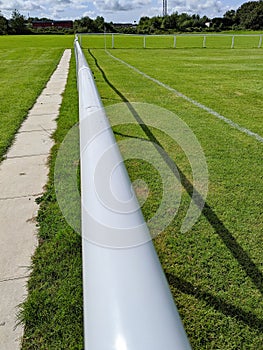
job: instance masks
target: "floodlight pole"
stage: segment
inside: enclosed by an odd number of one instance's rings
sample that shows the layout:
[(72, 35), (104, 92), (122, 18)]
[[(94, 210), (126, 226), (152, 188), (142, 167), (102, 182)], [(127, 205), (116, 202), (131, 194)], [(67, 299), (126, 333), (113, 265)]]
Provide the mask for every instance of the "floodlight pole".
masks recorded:
[(163, 0), (163, 17), (167, 16), (168, 14), (168, 5), (167, 0)]

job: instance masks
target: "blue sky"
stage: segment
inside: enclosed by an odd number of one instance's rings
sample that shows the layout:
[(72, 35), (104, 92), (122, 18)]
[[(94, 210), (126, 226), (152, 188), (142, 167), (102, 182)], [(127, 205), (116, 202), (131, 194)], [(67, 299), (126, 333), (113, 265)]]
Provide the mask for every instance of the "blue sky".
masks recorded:
[[(75, 19), (87, 16), (94, 18), (98, 16), (103, 16), (106, 21), (119, 22), (131, 22), (138, 21), (143, 16), (147, 16), (151, 17), (155, 15), (162, 15), (162, 0), (91, 0), (89, 1), (77, 0), (0, 0), (0, 11), (8, 18), (15, 8), (22, 14), (26, 16), (37, 17), (46, 17), (54, 19)], [(171, 13), (177, 11), (180, 13), (185, 12), (192, 14), (206, 15), (209, 17), (215, 17), (222, 16), (228, 9), (237, 9), (240, 5), (247, 1), (233, 0), (168, 0), (168, 12)]]

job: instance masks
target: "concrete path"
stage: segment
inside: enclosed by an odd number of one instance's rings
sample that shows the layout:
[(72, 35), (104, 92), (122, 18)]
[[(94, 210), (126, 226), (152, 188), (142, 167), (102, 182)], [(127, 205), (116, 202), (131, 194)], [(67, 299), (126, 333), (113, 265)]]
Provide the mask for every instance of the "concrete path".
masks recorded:
[(6, 158), (0, 165), (0, 349), (7, 350), (15, 350), (20, 348), (23, 329), (22, 325), (17, 326), (18, 305), (23, 302), (27, 295), (26, 284), (30, 273), (31, 257), (37, 245), (35, 218), (37, 214), (38, 207), (34, 200), (43, 193), (43, 188), (47, 181), (48, 171), (47, 162), (50, 150), (53, 144), (51, 136), (56, 128), (56, 120), (62, 100), (62, 96), (67, 80), (71, 51), (66, 49), (56, 70), (34, 106), (30, 111), (28, 117), (21, 127), (16, 137), (14, 144), (7, 153)]

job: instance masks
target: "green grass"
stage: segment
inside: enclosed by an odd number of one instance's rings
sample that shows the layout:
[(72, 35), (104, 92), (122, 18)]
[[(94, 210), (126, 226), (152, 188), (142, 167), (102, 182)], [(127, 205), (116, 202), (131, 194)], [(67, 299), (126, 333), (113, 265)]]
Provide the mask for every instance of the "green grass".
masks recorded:
[[(177, 145), (156, 130), (143, 135), (140, 127), (129, 129), (123, 126), (114, 129), (120, 134), (132, 137), (156, 138), (174, 160), (183, 173), (183, 186), (185, 190), (178, 215), (166, 231), (154, 241), (188, 334), (194, 349), (259, 349), (262, 345), (263, 293), (262, 278), (262, 211), (263, 199), (261, 195), (262, 179), (262, 144), (232, 128), (211, 115), (143, 77), (120, 63), (113, 60), (103, 50), (92, 50), (93, 57), (86, 51), (88, 60), (93, 70), (104, 104), (111, 104), (122, 101), (145, 102), (158, 105), (172, 111), (188, 124), (198, 139), (205, 153), (208, 165), (210, 182), (208, 198), (203, 213), (198, 222), (189, 232), (180, 235), (180, 226), (189, 205), (189, 187), (188, 178), (191, 182), (191, 173), (187, 159)], [(165, 83), (249, 129), (263, 136), (262, 121), (262, 101), (263, 89), (260, 77), (263, 71), (262, 58), (262, 50), (165, 50), (154, 50), (154, 56), (151, 50), (115, 50), (113, 54), (151, 76)], [(142, 177), (153, 188), (158, 188), (158, 180), (147, 164), (142, 163), (140, 168), (137, 162), (129, 161), (128, 168), (131, 178)], [(143, 209), (146, 217), (152, 215), (151, 209), (155, 209), (160, 197), (159, 193), (152, 190), (151, 197)]]
[(1, 63), (0, 70), (0, 113), (1, 117), (0, 134), (0, 159), (2, 158), (7, 149), (13, 141), (14, 135), (27, 115), (28, 110), (30, 109), (56, 67), (62, 54), (64, 47), (72, 47), (73, 37), (31, 36), (0, 36), (0, 59)]
[[(250, 128), (255, 132), (263, 135), (263, 127), (261, 121), (262, 99), (263, 87), (259, 77), (262, 72), (263, 66), (262, 62), (263, 54), (263, 50), (210, 50), (197, 49), (193, 50), (180, 50), (174, 51), (166, 50), (156, 50), (154, 53), (143, 50), (137, 50), (135, 55), (129, 50), (122, 50), (118, 52), (117, 56), (130, 64), (135, 66), (152, 77), (157, 79), (195, 100), (213, 109), (219, 113), (245, 127)], [(126, 72), (133, 74), (128, 68), (124, 68)], [(164, 102), (163, 106), (167, 106), (167, 101)], [(175, 111), (179, 110), (174, 105)], [(145, 84), (149, 84), (144, 78)], [(112, 51), (114, 56), (116, 51)], [(128, 80), (126, 84), (131, 84)], [(172, 98), (176, 100), (176, 95)], [(109, 61), (112, 59), (105, 58)]]
[[(186, 122), (198, 139), (205, 153), (209, 172), (209, 192), (203, 212), (196, 224), (186, 234), (179, 231), (190, 202), (192, 174), (190, 165), (183, 151), (172, 139), (156, 128), (149, 127), (143, 130), (139, 125), (122, 125), (113, 127), (118, 140), (141, 138), (157, 141), (164, 148), (180, 170), (182, 182), (182, 200), (178, 214), (164, 232), (156, 238), (154, 242), (193, 349), (237, 349), (262, 349), (263, 339), (262, 231), (263, 227), (262, 168), (262, 144), (219, 120), (202, 110), (109, 57), (103, 50), (84, 50), (95, 77), (104, 105), (110, 106), (120, 102), (145, 102), (165, 108), (174, 113)], [(53, 182), (54, 166), (58, 148), (70, 127), (77, 121), (77, 97), (74, 62), (73, 61), (55, 136), (56, 145), (52, 150), (50, 178), (46, 193), (41, 200), (41, 209), (38, 217), (40, 244), (33, 261), (33, 271), (29, 286), (30, 294), (22, 313), (26, 326), (23, 349), (83, 349), (82, 323), (81, 260), (80, 237), (70, 229), (61, 214), (56, 200)], [(146, 73), (200, 102), (247, 128), (262, 135), (262, 101), (263, 90), (261, 79), (263, 69), (261, 49), (236, 49), (195, 49), (175, 50), (112, 50), (113, 54)], [(163, 186), (157, 171), (146, 162), (138, 159), (126, 161), (131, 180), (142, 178), (148, 183), (150, 195), (142, 209), (146, 218), (152, 217), (160, 201)], [(140, 111), (130, 107), (128, 114), (131, 122)], [(113, 112), (108, 114), (112, 121), (116, 117)]]

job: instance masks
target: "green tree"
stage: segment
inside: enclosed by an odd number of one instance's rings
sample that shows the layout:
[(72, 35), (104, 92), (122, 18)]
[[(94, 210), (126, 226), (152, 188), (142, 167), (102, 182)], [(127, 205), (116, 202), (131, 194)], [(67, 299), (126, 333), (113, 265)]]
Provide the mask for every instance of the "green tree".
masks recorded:
[(158, 16), (155, 16), (150, 19), (150, 33), (155, 33), (159, 31), (162, 25), (162, 17)]
[(12, 33), (17, 34), (23, 34), (27, 33), (26, 20), (24, 16), (20, 14), (18, 10), (15, 9), (12, 14), (10, 21), (10, 25)]
[(256, 30), (263, 29), (263, 1), (261, 0), (259, 1), (251, 1), (243, 4), (237, 11), (236, 15), (241, 27), (245, 29), (251, 29)]
[(177, 30), (178, 28), (177, 21), (178, 23), (178, 17), (179, 17), (177, 11), (169, 16), (170, 15), (163, 17), (162, 24), (161, 28), (165, 30)]
[(141, 17), (139, 21), (137, 29), (138, 33), (144, 34), (149, 33), (150, 29), (150, 18), (146, 16), (142, 17)]
[(0, 10), (0, 35), (4, 35), (8, 33), (8, 21), (2, 14)]
[(85, 16), (80, 19), (75, 21), (74, 24), (74, 28), (77, 32), (82, 33), (89, 33), (94, 31), (94, 24), (92, 19), (87, 16)]
[(105, 24), (104, 18), (101, 16), (97, 16), (97, 17), (94, 21), (95, 29), (96, 27), (96, 32), (100, 33), (103, 32), (104, 32), (104, 28)]
[(189, 30), (189, 25), (191, 28), (192, 24), (192, 19), (190, 15), (186, 13), (183, 13), (179, 15), (178, 23), (178, 27), (180, 31), (187, 31), (188, 28)]

